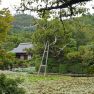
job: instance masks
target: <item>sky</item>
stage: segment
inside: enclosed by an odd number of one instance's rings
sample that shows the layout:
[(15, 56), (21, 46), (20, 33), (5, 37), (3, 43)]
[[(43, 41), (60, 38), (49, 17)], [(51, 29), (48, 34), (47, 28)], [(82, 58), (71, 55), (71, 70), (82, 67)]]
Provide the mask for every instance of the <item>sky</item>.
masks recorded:
[[(22, 0), (2, 0), (0, 7), (0, 11), (2, 8), (8, 8), (9, 6), (10, 13), (13, 15), (17, 14), (16, 13), (15, 9), (13, 9), (14, 5), (19, 6), (21, 1)], [(88, 2), (86, 6), (88, 8), (90, 8), (90, 13), (94, 13), (94, 10), (92, 8), (92, 3), (94, 6), (94, 0), (93, 0), (89, 2)], [(31, 15), (36, 16), (37, 14), (33, 12), (32, 11)], [(29, 14), (31, 13), (26, 12), (25, 13)]]
[[(16, 5), (16, 7), (20, 5), (21, 1), (22, 0), (0, 0), (2, 1), (0, 5), (0, 10), (3, 8), (9, 8), (11, 14), (13, 15), (17, 14), (15, 8), (14, 10), (14, 5)], [(33, 12), (31, 13), (32, 17), (34, 14), (36, 17), (37, 13)], [(28, 13), (28, 11), (25, 12), (26, 14), (30, 14), (30, 12)]]

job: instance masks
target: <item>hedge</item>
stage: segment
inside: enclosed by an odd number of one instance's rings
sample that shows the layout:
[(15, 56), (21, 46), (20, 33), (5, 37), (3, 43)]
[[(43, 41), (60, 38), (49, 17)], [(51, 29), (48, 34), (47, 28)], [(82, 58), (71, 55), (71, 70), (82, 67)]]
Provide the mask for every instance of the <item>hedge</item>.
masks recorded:
[(59, 73), (63, 73), (64, 74), (68, 73), (68, 68), (67, 64), (60, 64), (59, 69)]

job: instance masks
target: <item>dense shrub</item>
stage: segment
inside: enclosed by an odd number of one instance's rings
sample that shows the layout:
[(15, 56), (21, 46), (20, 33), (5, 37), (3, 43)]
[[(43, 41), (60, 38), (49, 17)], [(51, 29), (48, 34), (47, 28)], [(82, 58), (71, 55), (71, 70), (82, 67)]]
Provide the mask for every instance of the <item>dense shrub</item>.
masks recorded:
[(78, 63), (79, 64), (74, 64), (69, 67), (69, 71), (73, 74), (82, 74), (83, 72), (83, 66)]
[(86, 66), (84, 69), (83, 67), (83, 74), (87, 74), (88, 72), (88, 70)]
[(9, 53), (10, 55), (15, 56), (16, 56), (16, 53), (10, 52)]
[(25, 65), (27, 64), (25, 64), (26, 60), (20, 59), (18, 59), (16, 58), (13, 62), (13, 64), (17, 64), (18, 66)]
[(31, 58), (27, 60), (26, 63), (26, 64), (30, 64), (31, 66), (35, 66), (35, 60), (34, 60)]
[(66, 64), (60, 64), (59, 69), (59, 73), (64, 73), (62, 74), (68, 73), (68, 65)]
[(3, 66), (3, 62), (0, 62), (0, 68), (1, 70)]
[(48, 65), (47, 66), (47, 71), (46, 72), (48, 73), (52, 73), (52, 67)]
[(52, 67), (52, 71), (50, 72), (55, 73), (59, 73), (59, 67), (58, 66), (56, 67)]
[(0, 64), (0, 69), (5, 69), (3, 68), (8, 69), (9, 69), (9, 65), (11, 68), (13, 66), (13, 62), (9, 60), (3, 60), (2, 64)]
[(37, 63), (35, 66), (35, 71), (38, 72), (40, 64), (41, 63)]
[(91, 77), (94, 73), (94, 64), (88, 67), (88, 75), (91, 74)]
[(79, 59), (76, 59), (72, 61), (72, 64), (76, 64), (80, 63)]
[(22, 59), (19, 59), (17, 62), (17, 63), (20, 67), (23, 63), (24, 65), (26, 61)]
[[(35, 71), (38, 72), (39, 71), (40, 63), (37, 63), (35, 66)], [(42, 66), (40, 72), (44, 72), (45, 68), (46, 67)]]
[(23, 88), (19, 88), (18, 85), (19, 84), (20, 84), (24, 81), (22, 79), (18, 78), (14, 79), (10, 79), (6, 78), (7, 77), (3, 74), (0, 74), (0, 94), (25, 94), (26, 93), (24, 89)]

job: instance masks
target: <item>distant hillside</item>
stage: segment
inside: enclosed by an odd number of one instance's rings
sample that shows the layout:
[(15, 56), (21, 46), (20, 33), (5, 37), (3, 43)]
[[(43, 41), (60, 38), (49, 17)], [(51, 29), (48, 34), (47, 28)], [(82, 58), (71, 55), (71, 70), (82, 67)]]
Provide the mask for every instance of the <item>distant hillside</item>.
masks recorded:
[(36, 31), (36, 27), (26, 28), (24, 30), (24, 27), (30, 27), (30, 25), (33, 26), (33, 21), (34, 23), (33, 17), (31, 15), (23, 14), (19, 14), (14, 16), (14, 21), (11, 23), (9, 24), (13, 25), (13, 28), (10, 29), (8, 33), (10, 35), (12, 35), (12, 33), (18, 33), (26, 31), (29, 32), (35, 32)]

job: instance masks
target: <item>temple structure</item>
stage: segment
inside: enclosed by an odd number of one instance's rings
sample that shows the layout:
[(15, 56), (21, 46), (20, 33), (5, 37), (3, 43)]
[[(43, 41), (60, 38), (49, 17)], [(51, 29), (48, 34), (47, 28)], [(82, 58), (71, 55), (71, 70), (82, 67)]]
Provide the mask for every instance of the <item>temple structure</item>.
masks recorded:
[(26, 51), (23, 51), (24, 48), (31, 48), (32, 47), (32, 43), (20, 43), (18, 47), (17, 48), (13, 48), (15, 49), (9, 52), (17, 53), (16, 54), (16, 58), (22, 59), (26, 60), (31, 58), (33, 54), (34, 53), (32, 53), (28, 55), (26, 55)]

